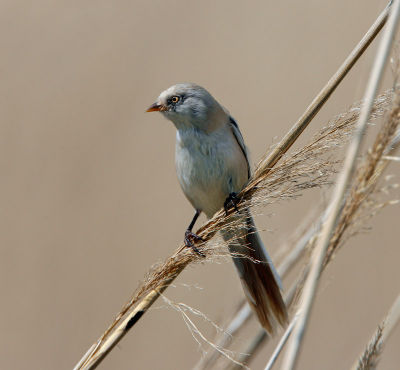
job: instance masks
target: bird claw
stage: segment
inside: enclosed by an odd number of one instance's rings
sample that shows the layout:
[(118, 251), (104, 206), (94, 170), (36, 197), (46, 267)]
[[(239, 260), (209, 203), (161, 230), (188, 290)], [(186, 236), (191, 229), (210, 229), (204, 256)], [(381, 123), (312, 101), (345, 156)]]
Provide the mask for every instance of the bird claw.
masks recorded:
[(190, 230), (186, 230), (184, 240), (185, 246), (192, 249), (195, 253), (202, 257), (206, 257), (204, 253), (203, 253), (195, 246), (193, 241), (197, 242), (202, 241), (200, 242), (204, 242), (204, 239), (197, 235), (191, 231)]
[(240, 212), (237, 206), (240, 201), (240, 198), (237, 197), (237, 193), (231, 192), (225, 201), (224, 204), (224, 208), (226, 216), (228, 216), (229, 210), (229, 209), (231, 206), (233, 207), (235, 211)]

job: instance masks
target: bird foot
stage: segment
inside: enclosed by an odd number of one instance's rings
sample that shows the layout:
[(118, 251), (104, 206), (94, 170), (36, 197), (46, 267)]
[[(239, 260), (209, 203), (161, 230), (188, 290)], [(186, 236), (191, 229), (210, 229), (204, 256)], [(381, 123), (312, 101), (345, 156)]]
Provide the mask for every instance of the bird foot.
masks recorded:
[(195, 253), (202, 257), (206, 257), (204, 253), (203, 253), (195, 246), (194, 242), (204, 241), (203, 238), (202, 238), (194, 233), (188, 229), (187, 231), (186, 229), (184, 240), (185, 246), (192, 249)]
[(237, 205), (240, 201), (240, 198), (238, 198), (237, 193), (231, 192), (225, 201), (224, 204), (224, 208), (226, 216), (228, 216), (228, 214), (230, 207), (232, 207), (236, 210), (234, 211), (240, 212), (237, 206)]

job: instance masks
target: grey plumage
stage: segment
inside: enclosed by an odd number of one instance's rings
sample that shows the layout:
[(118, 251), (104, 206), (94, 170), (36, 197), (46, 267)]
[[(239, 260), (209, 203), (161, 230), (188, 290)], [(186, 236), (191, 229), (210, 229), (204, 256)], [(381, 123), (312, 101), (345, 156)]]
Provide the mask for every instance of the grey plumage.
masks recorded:
[[(147, 111), (159, 111), (177, 127), (175, 161), (178, 179), (184, 193), (197, 212), (203, 212), (210, 218), (223, 207), (230, 194), (240, 192), (249, 180), (250, 170), (247, 151), (242, 135), (236, 122), (222, 106), (203, 88), (192, 83), (176, 84), (161, 93), (157, 101)], [(240, 218), (245, 227), (231, 231), (224, 231), (222, 236), (227, 242), (249, 303), (256, 312), (261, 323), (270, 333), (272, 332), (276, 321), (282, 325), (286, 322), (287, 314), (280, 290), (280, 280), (258, 234), (250, 211), (246, 210), (232, 216)], [(190, 231), (196, 216), (188, 231)]]

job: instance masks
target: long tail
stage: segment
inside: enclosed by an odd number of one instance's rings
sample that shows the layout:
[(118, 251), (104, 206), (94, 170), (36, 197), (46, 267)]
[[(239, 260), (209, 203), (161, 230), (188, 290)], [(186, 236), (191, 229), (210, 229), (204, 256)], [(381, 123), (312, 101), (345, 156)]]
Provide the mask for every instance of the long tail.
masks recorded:
[(223, 231), (223, 237), (228, 243), (229, 249), (238, 272), (246, 297), (250, 305), (257, 315), (261, 324), (269, 333), (273, 333), (277, 322), (283, 327), (287, 322), (287, 310), (281, 294), (281, 284), (279, 276), (260, 238), (250, 212), (246, 209), (246, 218), (245, 222), (246, 226), (243, 230), (229, 231)]

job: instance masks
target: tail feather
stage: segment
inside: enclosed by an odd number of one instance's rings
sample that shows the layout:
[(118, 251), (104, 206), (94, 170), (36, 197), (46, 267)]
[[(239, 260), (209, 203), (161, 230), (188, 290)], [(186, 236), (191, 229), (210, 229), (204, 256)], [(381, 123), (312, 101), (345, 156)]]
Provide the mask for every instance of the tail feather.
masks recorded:
[(250, 305), (257, 315), (261, 324), (269, 333), (273, 333), (276, 326), (276, 322), (283, 326), (287, 323), (287, 310), (281, 294), (281, 286), (280, 279), (270, 259), (258, 234), (253, 220), (249, 212), (246, 218), (246, 229), (240, 232), (236, 231), (233, 236), (231, 232), (223, 232), (224, 239), (228, 241), (228, 245), (235, 265), (238, 271), (246, 297)]

